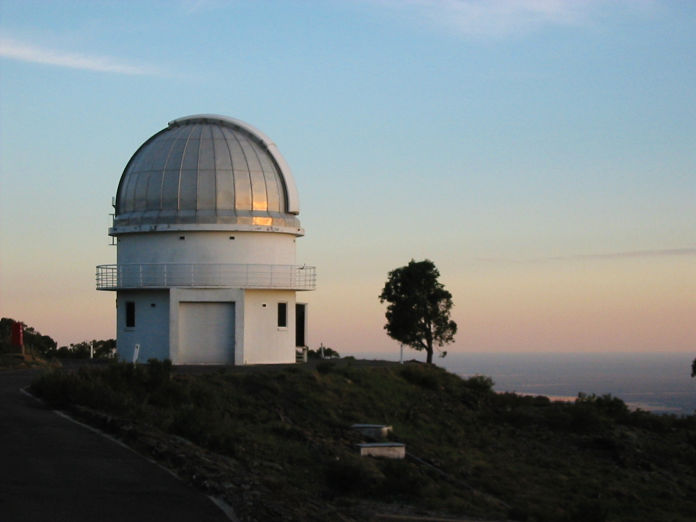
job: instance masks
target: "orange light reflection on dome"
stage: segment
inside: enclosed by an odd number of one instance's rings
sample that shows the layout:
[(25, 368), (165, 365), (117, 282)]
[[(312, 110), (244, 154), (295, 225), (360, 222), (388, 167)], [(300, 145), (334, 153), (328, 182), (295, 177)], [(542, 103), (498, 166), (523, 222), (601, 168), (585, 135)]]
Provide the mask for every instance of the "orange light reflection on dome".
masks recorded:
[(252, 223), (254, 225), (271, 226), (272, 224), (272, 218), (270, 217), (253, 217)]

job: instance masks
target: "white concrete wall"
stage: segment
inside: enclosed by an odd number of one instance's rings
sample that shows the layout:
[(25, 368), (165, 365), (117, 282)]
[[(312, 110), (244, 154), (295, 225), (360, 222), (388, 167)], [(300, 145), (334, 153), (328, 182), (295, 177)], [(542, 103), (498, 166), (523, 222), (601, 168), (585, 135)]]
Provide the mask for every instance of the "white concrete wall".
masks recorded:
[(269, 264), (294, 265), (296, 261), (296, 237), (290, 234), (240, 231), (233, 232), (225, 231), (189, 231), (185, 232), (157, 232), (122, 234), (118, 236), (117, 264), (174, 263), (188, 264), (193, 263), (210, 264), (214, 263), (225, 264)]
[[(181, 303), (234, 303), (234, 364), (293, 363), (295, 359), (295, 313), (296, 293), (290, 290), (197, 289), (193, 288), (174, 288), (169, 290), (145, 291), (119, 291), (117, 298), (117, 329), (119, 358), (128, 362), (132, 361), (135, 343), (141, 345), (138, 362), (146, 362), (149, 358), (170, 359), (174, 364), (191, 363), (190, 346), (185, 347), (180, 346)], [(135, 328), (126, 328), (126, 301), (135, 302)], [(278, 302), (287, 303), (287, 327), (278, 327)], [(186, 330), (186, 337), (206, 339), (209, 333), (207, 329), (198, 333)], [(229, 361), (213, 361), (203, 353), (199, 363), (223, 363)], [(204, 352), (206, 343), (201, 341), (200, 349)]]
[[(180, 329), (180, 302), (234, 303), (234, 363), (238, 365), (268, 363), (291, 363), (295, 361), (295, 290), (267, 290), (172, 288), (170, 290), (146, 291), (118, 291), (117, 331), (119, 356), (124, 360), (132, 361), (134, 344), (141, 344), (139, 361), (144, 362), (149, 358), (171, 359), (174, 364), (190, 361), (191, 352), (184, 353), (179, 345)], [(118, 235), (117, 264), (177, 263), (184, 264), (258, 264), (295, 265), (295, 235), (282, 233), (236, 231), (189, 231), (185, 232), (157, 232), (122, 234)], [(125, 328), (125, 304), (127, 300), (136, 302), (136, 328)], [(277, 326), (277, 302), (287, 302), (287, 328)], [(196, 338), (197, 332), (186, 331), (188, 339)], [(206, 332), (200, 332), (200, 337), (205, 338)], [(203, 356), (201, 362), (211, 362)]]
[[(244, 322), (243, 357), (242, 361), (237, 360), (237, 364), (288, 363), (295, 363), (295, 292), (284, 290), (246, 290), (244, 298)], [(277, 325), (279, 301), (287, 303), (287, 327), (283, 328)]]
[[(138, 362), (146, 362), (149, 358), (164, 359), (169, 358), (169, 292), (165, 290), (149, 291), (117, 291), (117, 352), (121, 360), (132, 363), (135, 344), (140, 344)], [(126, 327), (126, 304), (129, 300), (135, 303), (135, 327)]]

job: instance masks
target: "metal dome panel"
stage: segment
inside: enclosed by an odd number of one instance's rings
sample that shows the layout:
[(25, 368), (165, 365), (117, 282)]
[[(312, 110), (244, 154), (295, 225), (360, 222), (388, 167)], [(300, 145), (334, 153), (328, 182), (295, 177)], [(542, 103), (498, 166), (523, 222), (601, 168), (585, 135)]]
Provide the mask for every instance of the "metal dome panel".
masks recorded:
[(214, 115), (197, 115), (171, 121), (167, 128), (154, 135), (137, 150), (125, 168), (119, 184), (115, 206), (114, 233), (143, 225), (233, 225), (291, 228), (301, 231), (296, 215), (299, 211), (297, 192), (292, 173), (275, 146), (265, 135), (241, 121)]

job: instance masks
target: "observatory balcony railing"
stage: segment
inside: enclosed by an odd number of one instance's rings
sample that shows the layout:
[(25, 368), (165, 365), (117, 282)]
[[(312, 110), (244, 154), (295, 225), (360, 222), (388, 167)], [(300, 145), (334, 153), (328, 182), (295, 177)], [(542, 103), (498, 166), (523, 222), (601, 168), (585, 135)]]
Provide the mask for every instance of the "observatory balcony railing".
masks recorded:
[(141, 289), (150, 289), (180, 287), (214, 288), (219, 287), (269, 289), (315, 290), (316, 284), (316, 269), (312, 266), (246, 264), (120, 264), (116, 265), (97, 265), (96, 270), (96, 285), (98, 290)]

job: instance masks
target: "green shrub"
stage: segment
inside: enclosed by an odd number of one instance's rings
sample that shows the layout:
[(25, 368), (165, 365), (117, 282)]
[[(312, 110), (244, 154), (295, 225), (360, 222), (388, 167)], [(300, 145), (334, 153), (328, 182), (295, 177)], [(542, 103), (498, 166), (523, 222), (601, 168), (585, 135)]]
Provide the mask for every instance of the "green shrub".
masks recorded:
[(460, 390), (460, 397), (463, 404), (473, 409), (477, 409), (490, 400), (499, 401), (503, 401), (507, 400), (506, 394), (494, 394), (492, 389), (493, 385), (492, 379), (484, 376), (477, 375), (461, 381)]
[(405, 460), (397, 460), (385, 459), (380, 462), (380, 468), (384, 476), (379, 486), (379, 494), (389, 497), (415, 497), (420, 496), (424, 488), (424, 477), (421, 476), (416, 468)]
[(569, 508), (564, 518), (564, 522), (606, 522), (608, 515), (608, 509), (601, 500), (586, 499), (578, 502)]
[(436, 368), (420, 364), (405, 364), (400, 373), (403, 378), (410, 383), (427, 389), (435, 390), (439, 388), (439, 380)]
[(336, 351), (328, 347), (323, 347), (323, 358), (322, 355), (322, 351), (321, 347), (315, 350), (309, 349), (307, 353), (309, 359), (336, 359), (340, 358), (340, 354)]
[(475, 375), (463, 381), (463, 386), (467, 389), (480, 394), (487, 394), (493, 392), (494, 381), (490, 377), (481, 375)]
[(658, 415), (642, 410), (638, 410), (631, 413), (625, 420), (626, 424), (633, 426), (638, 427), (657, 433), (665, 433), (671, 430), (677, 423), (677, 419), (672, 415), (662, 414), (664, 415)]
[(155, 359), (149, 359), (146, 366), (147, 382), (155, 388), (164, 385), (170, 381), (172, 369), (172, 362), (168, 358), (162, 361)]
[(335, 367), (335, 363), (330, 361), (324, 360), (317, 364), (316, 369), (319, 373), (324, 374), (326, 374), (332, 371)]
[(368, 492), (375, 489), (381, 478), (374, 468), (369, 467), (370, 461), (364, 460), (359, 457), (351, 457), (338, 458), (328, 463), (325, 472), (327, 485), (333, 490), (342, 494), (360, 492)]
[(577, 433), (589, 433), (602, 431), (608, 424), (607, 419), (603, 416), (599, 410), (584, 404), (577, 404), (570, 407), (570, 430)]
[(618, 397), (614, 397), (610, 394), (606, 394), (599, 396), (592, 394), (587, 394), (580, 392), (575, 402), (576, 405), (586, 406), (590, 406), (594, 408), (598, 411), (607, 416), (614, 419), (620, 419), (624, 417), (629, 413), (629, 409), (625, 402)]

